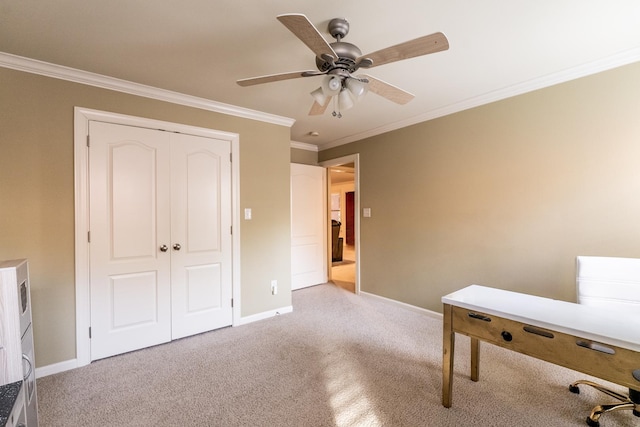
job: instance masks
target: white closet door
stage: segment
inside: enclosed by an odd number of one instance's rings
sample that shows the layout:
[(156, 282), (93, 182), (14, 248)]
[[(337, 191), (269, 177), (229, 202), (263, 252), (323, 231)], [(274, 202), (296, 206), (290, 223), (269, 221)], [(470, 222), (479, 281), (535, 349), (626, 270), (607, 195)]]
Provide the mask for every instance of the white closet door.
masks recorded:
[(172, 244), (171, 253), (172, 289), (172, 338), (174, 339), (230, 325), (232, 321), (231, 226), (231, 185), (230, 142), (226, 141), (180, 134), (173, 134), (172, 139)]
[(91, 121), (89, 158), (90, 170), (90, 248), (91, 354), (93, 360), (165, 342), (171, 340), (170, 269), (170, 250), (163, 251), (170, 243), (170, 133)]
[(327, 282), (327, 238), (326, 225), (327, 221), (326, 198), (326, 170), (321, 167), (299, 164), (291, 164), (291, 201), (292, 267), (292, 290)]

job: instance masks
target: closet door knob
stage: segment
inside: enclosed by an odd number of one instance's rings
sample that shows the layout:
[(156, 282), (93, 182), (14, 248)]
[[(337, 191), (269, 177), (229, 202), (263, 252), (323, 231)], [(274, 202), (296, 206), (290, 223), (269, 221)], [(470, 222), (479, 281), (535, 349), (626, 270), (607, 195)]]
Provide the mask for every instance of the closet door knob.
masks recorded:
[(168, 249), (167, 245), (163, 245), (159, 248), (161, 252), (166, 252)]
[(181, 249), (181, 245), (176, 243), (176, 244), (173, 245), (173, 249), (177, 251), (179, 251)]

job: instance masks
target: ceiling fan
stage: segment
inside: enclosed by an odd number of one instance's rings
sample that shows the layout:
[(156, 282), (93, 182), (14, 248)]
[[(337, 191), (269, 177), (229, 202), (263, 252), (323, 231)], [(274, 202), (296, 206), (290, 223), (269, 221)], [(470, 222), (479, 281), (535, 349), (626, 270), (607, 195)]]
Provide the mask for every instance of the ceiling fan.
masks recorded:
[(315, 100), (308, 115), (319, 115), (325, 112), (332, 98), (335, 100), (333, 116), (342, 117), (341, 111), (351, 107), (357, 101), (370, 91), (398, 104), (406, 104), (415, 96), (397, 87), (368, 75), (353, 75), (360, 68), (370, 68), (402, 60), (446, 50), (450, 47), (446, 36), (440, 32), (421, 37), (364, 55), (358, 47), (341, 40), (349, 33), (349, 24), (345, 18), (335, 18), (329, 22), (328, 31), (336, 41), (329, 44), (304, 14), (282, 14), (276, 18), (315, 53), (317, 70), (300, 71), (268, 75), (238, 80), (237, 85), (248, 86), (303, 77), (324, 76), (322, 86), (310, 93)]

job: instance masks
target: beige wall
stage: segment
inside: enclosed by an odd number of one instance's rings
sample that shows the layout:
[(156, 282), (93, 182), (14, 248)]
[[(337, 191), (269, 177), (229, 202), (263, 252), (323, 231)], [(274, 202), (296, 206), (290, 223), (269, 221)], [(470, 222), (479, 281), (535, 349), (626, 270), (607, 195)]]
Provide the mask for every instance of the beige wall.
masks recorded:
[[(26, 258), (30, 260), (37, 367), (75, 359), (74, 209), (73, 114), (76, 106), (209, 128), (240, 134), (240, 209), (253, 208), (253, 220), (241, 222), (241, 300), (243, 317), (291, 305), (290, 280), (290, 219), (289, 196), (290, 132), (287, 127), (224, 115), (16, 71), (0, 68), (0, 259)], [(275, 297), (270, 294), (270, 279), (277, 279), (280, 291)]]
[(291, 148), (291, 163), (305, 164), (310, 165), (317, 165), (318, 161), (318, 151), (313, 151), (296, 148)]
[(441, 310), (440, 296), (471, 283), (475, 283), (571, 301), (575, 300), (575, 256), (585, 255), (640, 257), (640, 83), (640, 67), (638, 63), (444, 117), (318, 153), (320, 161), (360, 152), (360, 206), (372, 208), (372, 217), (361, 219), (361, 290), (437, 311)]

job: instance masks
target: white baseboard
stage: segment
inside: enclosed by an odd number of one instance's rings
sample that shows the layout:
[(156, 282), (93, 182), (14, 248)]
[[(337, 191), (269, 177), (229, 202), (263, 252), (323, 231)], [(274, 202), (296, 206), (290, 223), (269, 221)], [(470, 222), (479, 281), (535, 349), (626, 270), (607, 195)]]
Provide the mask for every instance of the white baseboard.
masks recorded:
[(442, 320), (443, 316), (442, 314), (437, 312), (419, 307), (388, 298), (366, 292), (362, 291), (361, 290), (360, 295), (367, 297), (376, 299), (384, 301), (391, 304), (405, 308), (436, 319)]
[(251, 323), (257, 321), (262, 320), (282, 314), (290, 313), (294, 310), (292, 306), (286, 306), (281, 308), (260, 313), (240, 318), (233, 326), (239, 326)]
[(76, 358), (69, 360), (53, 364), (37, 368), (35, 372), (36, 378), (44, 377), (66, 371), (74, 369), (79, 366)]

